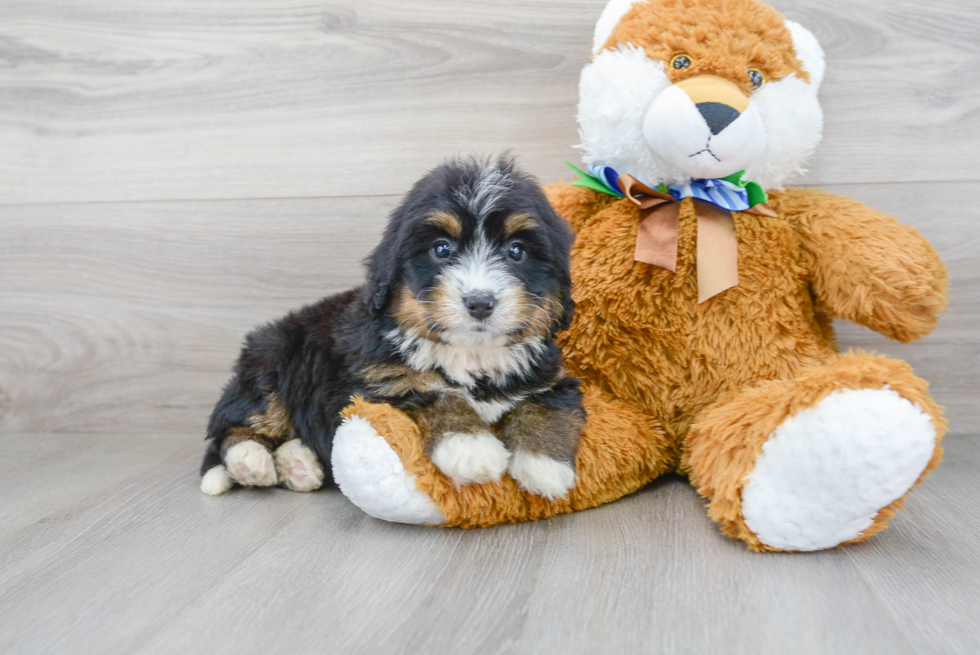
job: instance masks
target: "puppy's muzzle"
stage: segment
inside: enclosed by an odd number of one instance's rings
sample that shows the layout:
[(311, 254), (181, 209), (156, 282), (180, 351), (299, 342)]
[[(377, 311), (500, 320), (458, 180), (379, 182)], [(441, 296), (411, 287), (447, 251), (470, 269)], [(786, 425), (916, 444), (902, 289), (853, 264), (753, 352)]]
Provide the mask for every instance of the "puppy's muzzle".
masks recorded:
[(492, 313), (495, 306), (495, 298), (491, 295), (487, 293), (476, 293), (467, 295), (464, 299), (464, 303), (470, 315), (474, 318), (480, 320), (488, 318)]

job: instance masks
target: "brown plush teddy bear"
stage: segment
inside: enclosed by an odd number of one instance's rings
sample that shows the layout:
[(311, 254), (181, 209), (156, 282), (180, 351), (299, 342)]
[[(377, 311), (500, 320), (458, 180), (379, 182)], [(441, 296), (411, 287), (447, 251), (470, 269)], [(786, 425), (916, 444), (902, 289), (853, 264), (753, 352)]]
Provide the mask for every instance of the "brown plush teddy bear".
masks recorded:
[(903, 362), (862, 352), (839, 353), (830, 320), (850, 319), (904, 343), (931, 332), (945, 306), (946, 272), (936, 253), (917, 231), (854, 200), (813, 190), (781, 189), (785, 179), (799, 172), (820, 141), (823, 120), (816, 94), (824, 74), (823, 53), (812, 34), (757, 0), (611, 0), (597, 23), (592, 62), (582, 72), (579, 121), (588, 173), (575, 183), (549, 186), (549, 199), (577, 232), (572, 271), (577, 315), (561, 342), (568, 369), (582, 380), (588, 423), (577, 457), (578, 481), (566, 497), (553, 501), (521, 491), (512, 479), (457, 488), (423, 455), (416, 426), (396, 409), (355, 400), (335, 438), (333, 472), (344, 493), (369, 514), (392, 521), (471, 527), (537, 519), (614, 501), (667, 472), (680, 471), (709, 502), (709, 515), (728, 533), (758, 550), (810, 551), (861, 541), (883, 529), (906, 494), (940, 459), (945, 422), (925, 383)]

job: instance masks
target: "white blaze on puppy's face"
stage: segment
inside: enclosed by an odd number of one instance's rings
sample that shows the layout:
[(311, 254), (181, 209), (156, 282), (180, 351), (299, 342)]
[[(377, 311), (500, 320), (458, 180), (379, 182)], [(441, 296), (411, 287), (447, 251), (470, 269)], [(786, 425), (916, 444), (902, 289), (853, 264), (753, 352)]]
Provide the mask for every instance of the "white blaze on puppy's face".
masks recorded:
[[(441, 274), (433, 302), (443, 303), (438, 315), (444, 319), (444, 340), (455, 345), (489, 345), (506, 342), (507, 335), (521, 328), (525, 321), (525, 294), (520, 281), (508, 271), (508, 267), (497, 247), (491, 245), (483, 235), (479, 235), (473, 244), (462, 253), (457, 261), (448, 265)], [(467, 307), (467, 298), (484, 296), (492, 301), (492, 312), (485, 318), (479, 319), (472, 316)]]
[[(709, 68), (688, 74), (698, 62), (674, 69), (670, 61), (652, 58), (639, 43), (608, 43), (620, 22), (634, 19), (637, 13), (662, 9), (660, 0), (645, 2), (611, 1), (597, 23), (592, 62), (582, 70), (578, 116), (584, 163), (601, 164), (629, 174), (648, 185), (689, 183), (693, 179), (716, 179), (746, 170), (744, 179), (760, 183), (765, 189), (778, 189), (790, 176), (804, 173), (806, 162), (821, 141), (823, 118), (816, 94), (824, 74), (823, 52), (813, 35), (800, 25), (786, 20), (796, 59), (810, 78), (809, 82), (792, 73), (745, 93), (733, 83), (745, 83), (744, 79), (716, 77)], [(663, 38), (669, 40), (673, 35), (665, 31)], [(697, 89), (684, 88), (691, 81)]]

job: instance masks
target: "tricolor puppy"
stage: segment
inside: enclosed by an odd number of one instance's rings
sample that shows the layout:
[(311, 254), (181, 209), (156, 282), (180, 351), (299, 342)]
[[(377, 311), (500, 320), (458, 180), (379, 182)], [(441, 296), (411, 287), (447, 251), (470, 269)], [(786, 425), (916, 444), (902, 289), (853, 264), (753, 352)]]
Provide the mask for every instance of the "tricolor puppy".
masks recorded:
[(235, 482), (247, 486), (281, 485), (300, 492), (320, 488), (329, 469), (332, 438), (352, 394), (394, 405), (411, 415), (420, 427), (427, 452), (435, 464), (458, 485), (498, 481), (506, 470), (527, 491), (550, 498), (563, 497), (575, 482), (574, 459), (585, 418), (578, 381), (565, 374), (553, 334), (569, 325), (574, 307), (570, 294), (569, 252), (573, 237), (565, 222), (554, 213), (537, 183), (507, 160), (456, 160), (434, 170), (417, 183), (392, 215), (381, 243), (367, 260), (368, 280), (366, 286), (327, 298), (249, 334), (231, 380), (212, 415), (208, 429), (209, 447), (202, 465), (202, 490), (209, 494), (225, 493)]

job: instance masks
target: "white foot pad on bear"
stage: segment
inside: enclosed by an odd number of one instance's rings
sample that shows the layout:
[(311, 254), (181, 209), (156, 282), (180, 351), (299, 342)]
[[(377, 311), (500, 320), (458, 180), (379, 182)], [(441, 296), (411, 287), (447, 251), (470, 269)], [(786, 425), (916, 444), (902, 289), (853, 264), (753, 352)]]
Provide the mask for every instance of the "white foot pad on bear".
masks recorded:
[(333, 476), (341, 491), (351, 502), (372, 517), (393, 522), (427, 525), (440, 525), (446, 521), (437, 506), (428, 495), (418, 490), (415, 477), (405, 469), (399, 457), (367, 421), (356, 415), (343, 422), (335, 434), (331, 458)]
[(300, 492), (309, 492), (321, 488), (324, 478), (324, 474), (322, 466), (315, 452), (298, 439), (293, 439), (280, 446), (275, 453), (276, 468), (280, 483), (289, 489)]
[(432, 453), (431, 461), (459, 487), (469, 484), (481, 484), (499, 481), (507, 468), (510, 455), (500, 440), (490, 433), (467, 434), (459, 433), (446, 433)]
[(277, 476), (272, 454), (262, 445), (252, 440), (248, 440), (231, 446), (225, 454), (225, 465), (228, 472), (235, 481), (244, 486), (273, 486), (277, 484)]
[(778, 427), (766, 443), (742, 491), (742, 512), (746, 524), (764, 544), (781, 550), (810, 551), (830, 548), (857, 537), (872, 524), (879, 511), (904, 495), (917, 480), (931, 459), (938, 436), (930, 417), (918, 407), (889, 388), (838, 391), (830, 394), (815, 406), (798, 412)]
[(576, 474), (572, 466), (565, 462), (561, 462), (542, 454), (533, 454), (519, 451), (515, 453), (508, 469), (510, 475), (519, 485), (523, 489), (531, 493), (553, 500), (557, 498), (564, 498), (575, 483)]

